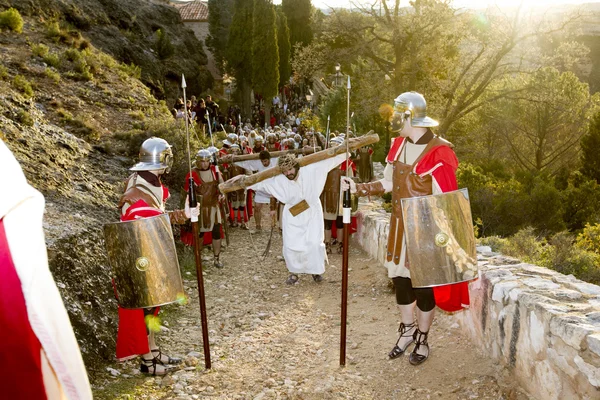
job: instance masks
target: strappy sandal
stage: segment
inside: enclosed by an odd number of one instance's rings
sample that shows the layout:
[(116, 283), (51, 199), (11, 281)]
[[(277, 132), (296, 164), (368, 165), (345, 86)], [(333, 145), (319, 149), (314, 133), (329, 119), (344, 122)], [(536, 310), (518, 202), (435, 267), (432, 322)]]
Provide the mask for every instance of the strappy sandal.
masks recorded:
[(154, 376), (161, 376), (165, 375), (170, 371), (166, 368), (161, 372), (157, 372), (157, 365), (163, 364), (155, 357), (151, 359), (146, 359), (142, 357), (142, 362), (140, 366), (140, 372), (146, 374)]
[(326, 254), (332, 254), (332, 252), (331, 243), (327, 243), (325, 244), (326, 248)]
[(343, 242), (338, 242), (337, 245), (337, 252), (338, 254), (342, 254), (343, 252)]
[[(428, 335), (428, 331), (424, 332), (420, 331), (417, 327), (416, 334), (416, 343), (415, 347), (411, 353), (409, 357), (409, 361), (411, 365), (418, 365), (424, 362), (428, 358), (429, 354), (429, 346), (427, 340)], [(422, 345), (427, 349), (427, 355), (418, 354), (417, 352)]]
[[(164, 355), (164, 356), (168, 358), (167, 362), (162, 361), (163, 354), (159, 348), (155, 349), (150, 350), (154, 356), (155, 361), (163, 366), (168, 365), (173, 365), (180, 364), (183, 360), (179, 358), (173, 358), (167, 355)], [(146, 361), (145, 358), (144, 361)]]
[[(408, 324), (400, 323), (398, 330), (400, 334), (396, 343), (394, 347), (388, 354), (389, 359), (394, 359), (400, 357), (413, 342), (415, 342), (418, 330), (418, 328), (414, 331), (412, 335), (407, 335), (408, 331), (416, 326), (415, 322)], [(405, 344), (404, 348), (399, 347), (399, 341), (403, 338), (412, 337), (412, 340)]]

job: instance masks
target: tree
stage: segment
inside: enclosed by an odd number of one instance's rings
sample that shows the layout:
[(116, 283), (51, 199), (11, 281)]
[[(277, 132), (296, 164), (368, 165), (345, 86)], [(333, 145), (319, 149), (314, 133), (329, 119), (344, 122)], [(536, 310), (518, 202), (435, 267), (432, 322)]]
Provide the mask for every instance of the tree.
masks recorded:
[(444, 0), (412, 0), (410, 9), (401, 7), (399, 0), (375, 2), (370, 6), (359, 6), (356, 12), (334, 11), (323, 39), (332, 51), (370, 58), (383, 73), (391, 76), (394, 92), (399, 93), (409, 90), (415, 90), (426, 94), (432, 113), (442, 122), (436, 131), (442, 135), (448, 134), (455, 123), (481, 107), (511, 93), (506, 90), (492, 93), (489, 89), (497, 82), (520, 72), (534, 71), (542, 66), (536, 42), (537, 38), (550, 35), (564, 30), (579, 19), (579, 14), (550, 22), (541, 18), (526, 20), (519, 9), (511, 14), (501, 13), (497, 10), (489, 9), (483, 13), (458, 12)]
[(208, 0), (208, 5), (209, 13), (208, 17), (209, 29), (209, 34), (205, 41), (207, 46), (213, 54), (217, 66), (222, 73), (225, 71), (225, 56), (229, 35), (229, 31), (232, 19), (233, 13), (234, 0)]
[(600, 96), (590, 96), (588, 84), (582, 82), (571, 72), (561, 73), (552, 67), (546, 67), (529, 76), (520, 76), (506, 81), (507, 90), (516, 93), (507, 96), (498, 102), (500, 114), (491, 117), (495, 127), (490, 127), (503, 136), (510, 149), (517, 169), (538, 173), (543, 172), (554, 174), (563, 166), (572, 167), (577, 158), (581, 138), (588, 131), (588, 120), (598, 109)]
[(581, 172), (586, 176), (595, 180), (599, 185), (600, 183), (600, 112), (597, 112), (591, 123), (588, 131), (581, 141)]
[(312, 41), (313, 35), (311, 25), (311, 20), (312, 6), (310, 0), (282, 0), (282, 9), (286, 16), (290, 32), (290, 43), (292, 47), (299, 43), (306, 45)]
[(252, 80), (252, 52), (253, 14), (254, 0), (235, 0), (234, 7), (235, 10), (229, 32), (229, 38), (226, 52), (227, 62), (227, 69), (230, 74), (235, 77), (237, 83), (237, 87), (242, 89), (242, 109), (245, 115), (250, 115), (251, 86)]
[(276, 21), (275, 10), (271, 0), (254, 0), (252, 43), (252, 82), (255, 93), (261, 95), (265, 101), (265, 121), (269, 124), (271, 106), (273, 97), (278, 93), (279, 75), (279, 51), (277, 42)]
[(277, 10), (277, 43), (279, 51), (279, 87), (283, 86), (288, 83), (291, 73), (291, 67), (290, 60), (291, 56), (290, 35), (287, 19), (280, 6)]

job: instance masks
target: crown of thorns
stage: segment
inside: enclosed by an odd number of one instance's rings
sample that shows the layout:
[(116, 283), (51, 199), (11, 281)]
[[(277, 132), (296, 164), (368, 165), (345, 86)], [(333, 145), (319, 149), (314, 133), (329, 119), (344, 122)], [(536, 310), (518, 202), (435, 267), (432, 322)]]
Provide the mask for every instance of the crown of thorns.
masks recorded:
[(293, 154), (288, 153), (283, 155), (279, 157), (278, 161), (278, 165), (282, 171), (291, 170), (289, 169), (295, 168), (298, 164), (297, 159), (296, 161), (296, 156)]

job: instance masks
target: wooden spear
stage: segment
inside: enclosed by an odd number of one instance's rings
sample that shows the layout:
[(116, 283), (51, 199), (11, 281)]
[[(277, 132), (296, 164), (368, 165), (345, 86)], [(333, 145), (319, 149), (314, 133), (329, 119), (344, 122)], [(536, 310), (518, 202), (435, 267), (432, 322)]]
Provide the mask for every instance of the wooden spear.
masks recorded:
[[(379, 141), (379, 136), (371, 131), (365, 135), (358, 137), (349, 139), (348, 146), (337, 146), (297, 159), (300, 167), (312, 164), (316, 162), (331, 158), (344, 153), (348, 150), (353, 150), (375, 143)], [(244, 189), (264, 180), (280, 174), (282, 170), (277, 166), (249, 176), (235, 177), (219, 185), (219, 190), (224, 194), (234, 191)]]

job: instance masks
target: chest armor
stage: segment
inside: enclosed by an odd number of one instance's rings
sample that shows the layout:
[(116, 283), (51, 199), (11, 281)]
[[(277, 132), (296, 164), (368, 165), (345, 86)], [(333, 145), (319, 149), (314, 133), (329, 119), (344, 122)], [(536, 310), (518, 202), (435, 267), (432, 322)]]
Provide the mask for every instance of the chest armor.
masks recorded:
[(428, 144), (416, 160), (410, 165), (397, 160), (392, 165), (393, 171), (392, 180), (393, 184), (392, 197), (392, 209), (386, 256), (386, 260), (399, 264), (402, 250), (404, 227), (403, 221), (401, 199), (414, 197), (432, 195), (432, 183), (433, 180), (431, 175), (420, 176), (413, 172), (416, 164), (435, 146), (447, 143), (435, 136)]
[(324, 211), (328, 213), (333, 213), (337, 214), (338, 210), (340, 193), (340, 180), (344, 173), (340, 168), (335, 168), (328, 173), (326, 182), (323, 191), (321, 195), (321, 200)]

